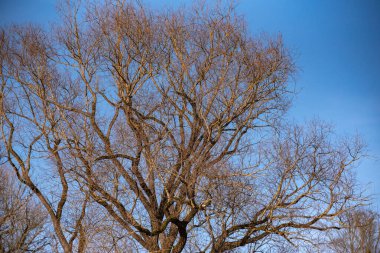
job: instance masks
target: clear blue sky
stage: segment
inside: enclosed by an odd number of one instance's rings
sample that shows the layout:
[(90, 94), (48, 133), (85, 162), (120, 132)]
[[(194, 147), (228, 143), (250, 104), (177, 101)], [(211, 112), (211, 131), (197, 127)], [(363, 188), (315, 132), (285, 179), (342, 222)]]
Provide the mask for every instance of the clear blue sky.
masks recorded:
[[(335, 125), (338, 134), (361, 134), (368, 145), (368, 151), (372, 157), (361, 163), (357, 170), (359, 181), (363, 186), (367, 185), (368, 193), (374, 194), (375, 202), (374, 207), (380, 211), (380, 57), (380, 0), (280, 0), (239, 0), (238, 11), (247, 18), (250, 33), (265, 32), (274, 35), (281, 33), (287, 45), (295, 54), (296, 64), (300, 70), (296, 77), (296, 84), (299, 92), (289, 113), (289, 118), (300, 122), (317, 117)], [(56, 19), (54, 0), (0, 0), (0, 26), (14, 21), (18, 23), (31, 22), (45, 24)], [(181, 6), (192, 1), (144, 0), (148, 5), (160, 9), (172, 6)]]

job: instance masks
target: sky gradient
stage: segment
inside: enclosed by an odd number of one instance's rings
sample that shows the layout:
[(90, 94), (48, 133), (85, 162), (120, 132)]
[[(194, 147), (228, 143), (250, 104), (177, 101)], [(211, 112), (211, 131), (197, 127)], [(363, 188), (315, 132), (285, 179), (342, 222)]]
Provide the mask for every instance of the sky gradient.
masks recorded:
[[(373, 208), (380, 210), (380, 58), (380, 0), (338, 0), (334, 1), (326, 0), (294, 0), (290, 1), (282, 0), (239, 0), (237, 7), (238, 12), (244, 15), (248, 23), (249, 32), (253, 35), (264, 32), (270, 35), (276, 35), (281, 33), (286, 45), (292, 52), (299, 71), (295, 77), (296, 87), (298, 91), (287, 117), (297, 122), (303, 122), (317, 118), (326, 121), (335, 126), (336, 132), (341, 135), (359, 133), (367, 144), (369, 157), (362, 161), (356, 170), (361, 187), (367, 188), (367, 194), (373, 194), (374, 201)], [(0, 25), (29, 22), (43, 24), (58, 20), (55, 11), (55, 1), (49, 0), (0, 0)], [(192, 1), (163, 1), (145, 0), (146, 5), (159, 9), (189, 5)]]

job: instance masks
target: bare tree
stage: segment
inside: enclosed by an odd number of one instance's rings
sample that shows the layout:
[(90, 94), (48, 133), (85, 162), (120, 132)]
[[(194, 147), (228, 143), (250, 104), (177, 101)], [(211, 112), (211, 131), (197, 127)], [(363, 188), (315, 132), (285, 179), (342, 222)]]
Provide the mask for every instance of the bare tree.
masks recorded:
[(0, 167), (0, 241), (0, 253), (12, 253), (35, 252), (41, 251), (46, 247), (49, 242), (46, 234), (44, 233), (47, 222), (46, 215), (39, 204), (34, 201), (32, 197), (25, 188), (26, 187), (20, 185), (18, 182), (11, 178), (4, 168)]
[(30, 188), (47, 211), (56, 235), (64, 252), (83, 252), (97, 242), (86, 227), (91, 219), (88, 212), (95, 207), (106, 217), (104, 227), (111, 225), (103, 237), (115, 252), (118, 242), (133, 247), (136, 251), (165, 252), (197, 251), (222, 252), (249, 245), (254, 249), (267, 240), (281, 238), (291, 243), (306, 238), (308, 231), (333, 229), (338, 226), (336, 217), (361, 203), (362, 199), (353, 189), (354, 181), (349, 172), (355, 161), (360, 157), (362, 146), (359, 141), (338, 141), (327, 126), (313, 123), (308, 129), (279, 123), (290, 102), (288, 80), (294, 71), (293, 63), (280, 37), (272, 39), (264, 36), (249, 37), (243, 20), (232, 9), (200, 7), (187, 12), (167, 13), (154, 13), (137, 4), (120, 1), (89, 5), (82, 12), (78, 4), (69, 1), (62, 5), (63, 20), (60, 26), (48, 32), (33, 26), (11, 27), (2, 31), (0, 39), (1, 121), (2, 141), (6, 150), (7, 164), (12, 167), (19, 180)]
[(370, 210), (359, 210), (351, 212), (345, 214), (342, 219), (343, 225), (344, 223), (343, 229), (335, 233), (331, 240), (329, 246), (334, 252), (341, 253), (345, 252), (350, 253), (374, 253), (380, 251), (380, 218), (379, 214)]

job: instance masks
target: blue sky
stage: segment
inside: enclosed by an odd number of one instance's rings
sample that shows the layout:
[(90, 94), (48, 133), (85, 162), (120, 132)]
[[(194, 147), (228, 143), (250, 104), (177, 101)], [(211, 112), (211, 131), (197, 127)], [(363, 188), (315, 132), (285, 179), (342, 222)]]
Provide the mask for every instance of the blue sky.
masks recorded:
[(360, 182), (369, 193), (374, 194), (374, 208), (380, 211), (380, 77), (380, 1), (372, 0), (359, 1), (349, 0), (313, 0), (309, 1), (297, 0), (288, 1), (282, 0), (256, 0), (252, 1), (244, 0), (240, 2), (239, 9), (246, 17), (250, 26), (251, 32), (267, 32), (274, 34), (281, 32), (287, 45), (295, 54), (296, 63), (300, 70), (296, 77), (296, 86), (300, 90), (289, 113), (289, 117), (299, 121), (308, 120), (317, 117), (334, 125), (339, 134), (354, 134), (359, 133), (367, 144), (370, 157), (361, 163), (356, 170)]
[[(302, 122), (317, 117), (334, 125), (339, 134), (351, 134), (360, 133), (368, 145), (369, 158), (362, 162), (356, 170), (360, 182), (374, 198), (374, 208), (380, 211), (380, 56), (380, 1), (376, 0), (307, 0), (240, 0), (238, 4), (238, 12), (244, 15), (247, 19), (250, 33), (255, 34), (262, 32), (274, 35), (281, 33), (287, 46), (294, 53), (297, 66), (299, 70), (295, 77), (296, 85), (299, 92), (288, 115), (289, 119)], [(31, 22), (46, 24), (57, 19), (55, 12), (55, 2), (51, 0), (0, 0), (0, 24)], [(191, 1), (165, 1), (145, 0), (147, 4), (159, 9), (191, 3)]]

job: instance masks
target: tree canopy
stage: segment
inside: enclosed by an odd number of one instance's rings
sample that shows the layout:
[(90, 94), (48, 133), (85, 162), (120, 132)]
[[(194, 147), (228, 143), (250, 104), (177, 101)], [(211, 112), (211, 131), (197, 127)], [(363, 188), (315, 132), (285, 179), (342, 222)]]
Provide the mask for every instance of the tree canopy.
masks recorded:
[(280, 36), (249, 35), (243, 18), (236, 14), (232, 7), (215, 7), (203, 6), (178, 12), (156, 13), (139, 4), (122, 1), (109, 1), (84, 5), (69, 1), (62, 4), (62, 22), (48, 31), (33, 25), (14, 26), (2, 29), (0, 35), (0, 126), (6, 166), (12, 169), (14, 176), (32, 191), (48, 215), (56, 243), (48, 250), (60, 252), (141, 252), (223, 252), (237, 250), (244, 245), (253, 251), (279, 241), (291, 244), (309, 238), (310, 232), (339, 228), (339, 216), (363, 203), (364, 199), (355, 189), (355, 181), (350, 170), (361, 155), (363, 146), (359, 139), (338, 139), (328, 125), (316, 121), (304, 126), (288, 124), (283, 117), (292, 100), (290, 80), (295, 70), (293, 61)]

